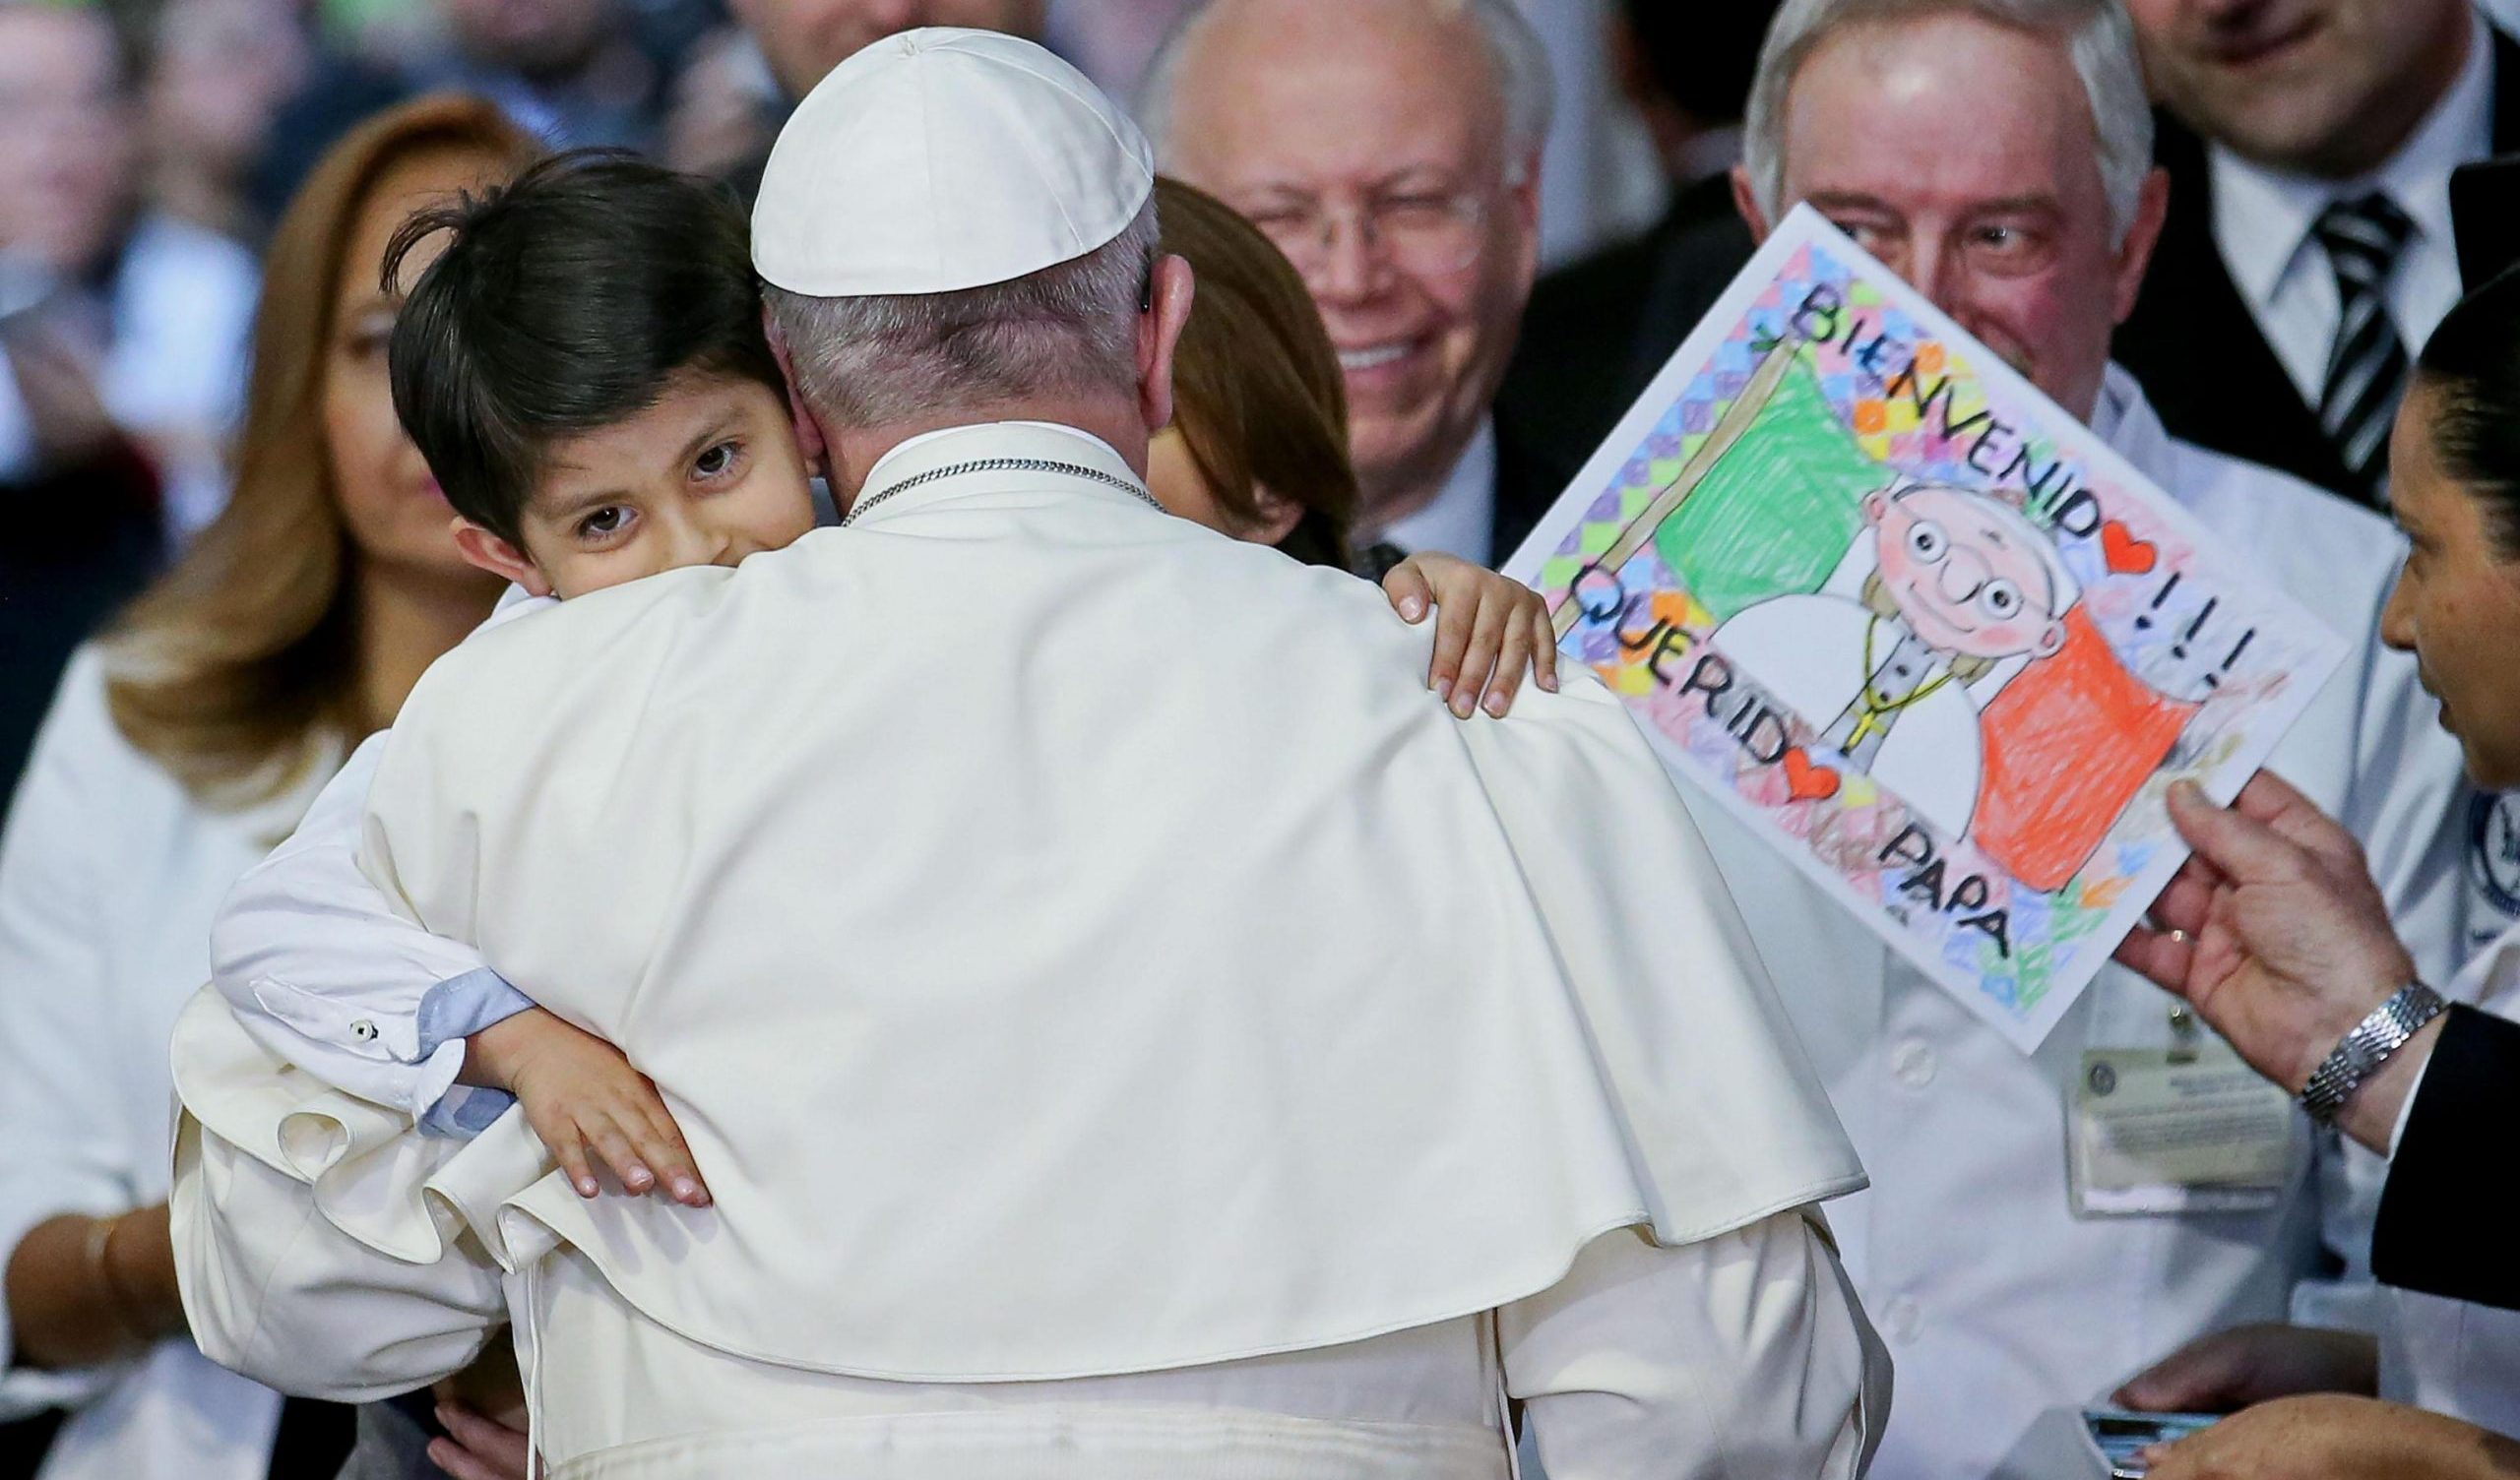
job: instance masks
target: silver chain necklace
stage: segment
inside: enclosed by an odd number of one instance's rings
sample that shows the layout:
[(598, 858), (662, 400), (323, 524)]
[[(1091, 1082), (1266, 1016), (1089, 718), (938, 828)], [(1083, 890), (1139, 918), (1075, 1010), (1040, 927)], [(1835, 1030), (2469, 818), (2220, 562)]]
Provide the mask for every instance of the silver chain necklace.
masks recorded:
[(944, 479), (977, 473), (1013, 472), (1065, 474), (1118, 488), (1163, 513), (1163, 506), (1135, 482), (1091, 466), (1039, 458), (994, 458), (964, 462), (936, 468), (889, 485), (856, 501), (840, 523), (843, 527), (854, 524), (864, 513), (900, 493)]

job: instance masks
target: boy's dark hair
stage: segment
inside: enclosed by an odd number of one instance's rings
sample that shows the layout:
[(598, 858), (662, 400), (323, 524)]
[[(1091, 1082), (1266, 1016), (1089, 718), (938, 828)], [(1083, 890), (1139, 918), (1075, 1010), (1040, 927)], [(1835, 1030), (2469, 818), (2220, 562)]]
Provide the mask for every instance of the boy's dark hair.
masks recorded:
[(393, 292), (406, 258), (422, 240), (446, 230), (453, 240), (411, 287), (391, 334), (389, 367), (393, 405), (457, 513), (513, 543), (550, 445), (630, 418), (656, 403), (671, 376), (688, 372), (752, 379), (785, 396), (784, 381), (765, 336), (745, 216), (723, 187), (614, 151), (582, 149), (536, 162), (505, 185), (413, 215), (393, 236), (383, 263), (383, 285)]

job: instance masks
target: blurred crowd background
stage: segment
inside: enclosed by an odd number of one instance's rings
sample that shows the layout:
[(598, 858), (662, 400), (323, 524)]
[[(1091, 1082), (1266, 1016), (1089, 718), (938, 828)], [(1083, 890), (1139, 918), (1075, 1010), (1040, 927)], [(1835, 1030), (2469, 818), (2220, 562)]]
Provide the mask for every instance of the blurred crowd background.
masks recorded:
[[(624, 145), (690, 170), (737, 178), (758, 164), (785, 114), (780, 59), (766, 56), (728, 7), (786, 10), (775, 30), (800, 50), (787, 68), (811, 67), (907, 24), (1001, 21), (995, 12), (1039, 9), (1049, 42), (1117, 95), (1128, 96), (1185, 0), (0, 0), (0, 339), (11, 374), (0, 377), (0, 489), (16, 494), (0, 526), (0, 798), (9, 794), (66, 655), (220, 509), (225, 491), (221, 453), (237, 419), (263, 236), (323, 150), (361, 120), (420, 92), (451, 85), (487, 94), (555, 146)], [(1763, 21), (1773, 6), (1714, 0), (1525, 0), (1551, 52), (1560, 100), (1544, 169), (1543, 260), (1560, 264), (1648, 226), (1664, 210), (1671, 178), (1727, 168), (1752, 55), (1749, 47), (1670, 48), (1660, 77), (1631, 18), (1739, 10)], [(48, 476), (76, 467), (75, 497), (39, 498)]]
[[(1116, 96), (1137, 96), (1160, 45), (1192, 0), (0, 0), (0, 821), (17, 811), (12, 891), (0, 888), (0, 1266), (32, 1218), (105, 1229), (54, 1247), (103, 1280), (110, 1226), (126, 1216), (161, 1295), (147, 1334), (170, 1388), (208, 1369), (181, 1341), (164, 1191), (166, 1028), (204, 974), (209, 913), (240, 871), (295, 820), (229, 806), (213, 781), (260, 777), (254, 799), (285, 813), (338, 761), (336, 742), (386, 723), (427, 660), (472, 629), (498, 584), (461, 567), (440, 505), (393, 424), (379, 352), (393, 305), (357, 301), (338, 281), (384, 164), (352, 160), (280, 234), (284, 263), (265, 279), (283, 207), (362, 121), (441, 89), (482, 96), (550, 147), (620, 146), (749, 192), (792, 102), (833, 65), (881, 35), (918, 25), (983, 25), (1038, 34)], [(1301, 273), (1346, 373), (1361, 573), (1414, 548), (1506, 556), (1751, 248), (1728, 178), (1773, 0), (1516, 0), (1545, 47), (1554, 111), (1534, 103), (1528, 39), (1499, 50), (1491, 98), (1467, 77), (1448, 96), (1460, 53), (1429, 43), (1367, 73), (1346, 34), (1238, 35), (1189, 69), (1165, 111), (1265, 117), (1232, 134), (1247, 153), (1390, 144), (1304, 94), (1253, 101), (1295, 72), (1251, 59), (1302, 47), (1406, 97), (1373, 99), (1388, 132), (1466, 117), (1446, 140), (1476, 183), (1447, 196), (1403, 172), (1351, 198), (1326, 192), (1239, 203)], [(2347, 0), (2315, 85), (2220, 101), (2221, 54), (2196, 37), (2253, 0), (2138, 0), (2148, 51), (2187, 49), (2186, 92), (2156, 65), (2171, 238), (2149, 319), (2113, 339), (2169, 433), (2376, 504), (2407, 360), (2458, 293), (2446, 202), (2421, 233), (2353, 151), (2379, 135), (2391, 191), (2445, 197), (2452, 167), (2520, 150), (2520, 0), (2457, 1), (2449, 28), (2416, 25), (2416, 0)], [(2256, 1225), (2183, 1214), (2174, 1246), (2150, 1229), (2067, 1219), (2055, 1058), (2033, 1062), (1973, 1025), (1943, 1071), (1936, 1113), (1965, 1116), (1972, 1159), (1919, 1130), (1939, 1018), (1884, 1018), (1849, 1077), (1880, 1133), (1863, 1155), (1916, 1222), (1871, 1270), (1916, 1451), (1952, 1444), (2009, 1445), (2021, 1392), (2263, 1309), (2310, 1278), (2318, 1197), (2304, 1141), (2295, 1141), (2286, 1201)], [(2451, 795), (2457, 760), (2367, 632), (2362, 732), (2321, 735), (2339, 796), (2379, 809), (2366, 843), (2405, 859), (2412, 892), (2475, 888), (2520, 917), (2520, 804)], [(2260, 467), (2230, 476), (2242, 540), (2282, 570), (2395, 565), (2394, 536)], [(1972, 321), (2098, 378), (2111, 346), (2101, 250), (2043, 266), (2026, 287), (1999, 258), (1998, 313)], [(75, 652), (190, 548), (202, 570), (169, 578), (145, 636), (210, 639), (150, 727), (109, 715), (102, 669), (61, 678)], [(80, 1403), (98, 1432), (145, 1400), (43, 1361), (0, 1319), (0, 1480), (34, 1474), (59, 1414)], [(2005, 142), (2061, 131), (1990, 127), (1972, 115), (1954, 155), (2008, 181), (2106, 168), (2107, 138), (2059, 145), (2059, 160)], [(227, 505), (258, 302), (272, 308), (255, 395), (284, 412), (249, 445), (303, 465)], [(2214, 233), (2225, 223), (2198, 186), (2215, 152), (2307, 180), (2236, 196), (2232, 239), (2291, 251), (2250, 274)], [(428, 573), (457, 599), (361, 647), (404, 564)], [(1912, 155), (1850, 106), (1843, 135), (1870, 181), (1914, 182)], [(2096, 187), (2056, 230), (2112, 252), (2128, 238)], [(484, 107), (451, 135), (512, 166), (518, 138)], [(2194, 1020), (2147, 988), (2140, 1018), (2190, 1057)], [(48, 709), (72, 715), (43, 747), (57, 774), (103, 756), (69, 787), (39, 766), (15, 795)], [(2235, 355), (2196, 354), (2193, 308), (2209, 290)], [(1998, 1257), (1944, 1246), (1956, 1197)], [(2106, 135), (2145, 116), (2131, 52)], [(363, 533), (362, 488), (421, 514)], [(1919, 1287), (1965, 1265), (1932, 1325), (1892, 1260)], [(2125, 1308), (2104, 1330), (2067, 1330), (2094, 1290)], [(1528, 187), (1537, 192), (1541, 278), (1523, 256)], [(1517, 120), (1546, 114), (1539, 171)], [(1917, 978), (1918, 1013), (1958, 1014)]]

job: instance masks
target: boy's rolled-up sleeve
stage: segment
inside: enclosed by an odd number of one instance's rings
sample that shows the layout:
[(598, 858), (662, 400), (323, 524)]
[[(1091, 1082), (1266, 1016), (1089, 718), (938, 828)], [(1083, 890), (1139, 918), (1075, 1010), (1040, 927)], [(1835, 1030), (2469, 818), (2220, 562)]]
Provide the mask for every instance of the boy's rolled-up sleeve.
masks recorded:
[(410, 1115), (433, 1129), (459, 1133), (486, 1124), (507, 1101), (493, 1091), (458, 1089), (466, 1037), (533, 1005), (467, 945), (432, 935), (409, 916), (359, 869), (357, 857), (365, 806), (387, 736), (365, 741), (318, 797), (294, 834), (241, 879), (220, 913), (212, 937), (213, 981), (247, 1030), (265, 1048), (335, 1087)]

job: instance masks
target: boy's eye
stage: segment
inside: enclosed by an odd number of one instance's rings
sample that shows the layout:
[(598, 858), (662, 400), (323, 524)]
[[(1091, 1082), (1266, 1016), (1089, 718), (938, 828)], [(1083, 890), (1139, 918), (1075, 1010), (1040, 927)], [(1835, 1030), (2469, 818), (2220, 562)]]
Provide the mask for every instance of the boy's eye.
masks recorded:
[(605, 506), (587, 515), (579, 524), (579, 531), (582, 536), (602, 537), (617, 533), (626, 525), (630, 518), (629, 511), (619, 506)]
[(737, 459), (738, 449), (732, 441), (714, 445), (705, 451), (695, 460), (694, 470), (700, 477), (711, 478), (722, 476), (732, 468)]

